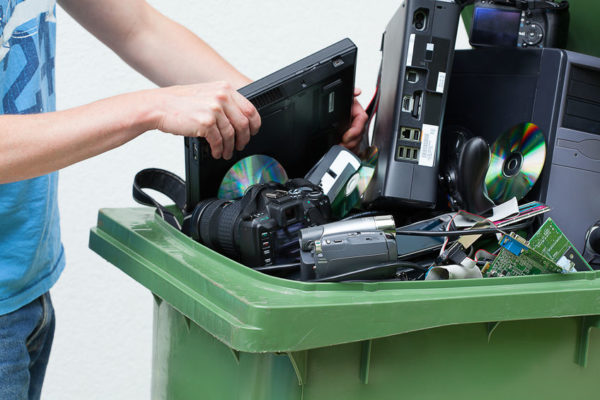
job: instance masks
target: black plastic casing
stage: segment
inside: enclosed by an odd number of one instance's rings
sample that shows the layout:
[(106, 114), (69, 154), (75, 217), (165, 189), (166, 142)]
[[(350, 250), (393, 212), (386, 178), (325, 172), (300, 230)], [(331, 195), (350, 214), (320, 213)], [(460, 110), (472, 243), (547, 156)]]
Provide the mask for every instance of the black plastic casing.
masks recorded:
[(547, 204), (552, 210), (544, 216), (551, 217), (578, 250), (583, 251), (586, 231), (600, 216), (600, 90), (600, 58), (554, 48), (530, 49), (488, 47), (456, 52), (444, 125), (449, 129), (452, 127), (483, 138), (491, 145), (504, 133), (518, 124), (529, 122), (536, 124), (544, 134), (546, 145), (545, 163), (540, 177), (522, 202), (537, 200)]
[[(436, 205), (441, 132), (443, 120), (461, 5), (454, 2), (426, 0), (413, 0), (403, 2), (388, 24), (383, 38), (381, 79), (379, 87), (380, 95), (373, 133), (373, 144), (379, 152), (375, 174), (365, 194), (365, 204), (368, 208), (391, 210), (401, 207), (432, 208)], [(417, 26), (416, 19), (419, 12), (427, 13), (424, 26)], [(412, 108), (410, 101), (406, 101), (408, 95), (413, 97)], [(415, 108), (415, 100), (418, 96), (418, 102)], [(402, 133), (409, 129), (408, 135)], [(410, 109), (404, 112), (407, 105)]]

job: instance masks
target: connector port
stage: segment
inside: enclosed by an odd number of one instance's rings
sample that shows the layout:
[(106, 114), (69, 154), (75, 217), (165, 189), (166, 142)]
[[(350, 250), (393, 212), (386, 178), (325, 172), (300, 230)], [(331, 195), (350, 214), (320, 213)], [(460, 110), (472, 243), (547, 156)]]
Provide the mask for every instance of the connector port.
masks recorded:
[(402, 99), (402, 111), (409, 113), (416, 119), (420, 119), (421, 114), (421, 110), (423, 98), (423, 91), (417, 91), (410, 95), (404, 95)]
[(410, 95), (405, 95), (404, 97), (403, 95), (402, 106), (402, 111), (405, 112), (412, 112), (413, 106), (414, 100), (413, 102), (413, 97)]
[(406, 146), (398, 146), (396, 155), (396, 159), (400, 161), (409, 161), (418, 162), (419, 151), (421, 151), (417, 148)]
[(416, 128), (405, 127), (401, 127), (400, 129), (400, 133), (398, 135), (398, 140), (418, 143), (420, 144), (421, 134), (421, 130)]
[(425, 8), (421, 8), (417, 10), (416, 10), (413, 16), (413, 27), (418, 31), (424, 31), (427, 27), (428, 20), (429, 10)]
[(414, 70), (408, 69), (406, 73), (406, 78), (407, 82), (412, 83), (417, 83), (419, 79), (419, 74)]
[(411, 133), (411, 139), (415, 141), (420, 141), (421, 131), (417, 129), (413, 129)]
[(422, 100), (422, 91), (416, 91), (413, 97), (413, 101), (411, 113), (414, 118), (419, 119), (420, 119), (421, 114)]

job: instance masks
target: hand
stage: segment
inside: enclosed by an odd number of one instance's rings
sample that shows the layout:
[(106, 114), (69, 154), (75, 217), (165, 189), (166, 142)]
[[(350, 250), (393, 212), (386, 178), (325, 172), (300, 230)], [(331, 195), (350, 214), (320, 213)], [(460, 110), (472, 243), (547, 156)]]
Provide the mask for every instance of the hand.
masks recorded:
[(368, 117), (363, 108), (356, 98), (361, 94), (361, 90), (355, 87), (353, 103), (351, 110), (351, 119), (352, 119), (350, 128), (344, 133), (340, 144), (356, 154), (362, 139), (362, 134), (364, 130)]
[(250, 136), (256, 134), (261, 124), (260, 116), (252, 103), (239, 93), (229, 84), (225, 82), (214, 82), (209, 83), (169, 87), (155, 90), (159, 98), (159, 113), (156, 128), (164, 132), (190, 137), (202, 137), (207, 140), (211, 148), (212, 156), (217, 159), (222, 157), (229, 160), (232, 156), (234, 148), (239, 151), (243, 149), (250, 140)]

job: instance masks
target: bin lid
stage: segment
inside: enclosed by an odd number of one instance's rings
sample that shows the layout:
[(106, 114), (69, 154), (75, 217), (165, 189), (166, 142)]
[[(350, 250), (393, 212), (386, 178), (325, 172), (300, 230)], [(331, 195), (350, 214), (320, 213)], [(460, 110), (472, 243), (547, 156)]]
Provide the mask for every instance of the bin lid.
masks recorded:
[(531, 276), (443, 281), (386, 282), (366, 283), (307, 283), (268, 276), (244, 266), (203, 246), (168, 225), (149, 208), (100, 209), (97, 226), (91, 229), (89, 246), (94, 251), (123, 271), (202, 328), (233, 349), (248, 352), (289, 352), (377, 338), (446, 325), (600, 314), (600, 271)]

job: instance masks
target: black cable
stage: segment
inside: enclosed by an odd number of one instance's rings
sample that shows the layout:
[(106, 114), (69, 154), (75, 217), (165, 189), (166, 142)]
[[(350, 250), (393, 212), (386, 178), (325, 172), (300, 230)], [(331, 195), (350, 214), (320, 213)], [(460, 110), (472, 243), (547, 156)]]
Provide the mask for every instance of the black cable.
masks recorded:
[(281, 271), (296, 270), (300, 268), (301, 264), (299, 263), (292, 263), (288, 264), (283, 264), (264, 266), (253, 268), (255, 271), (264, 272), (276, 272)]
[(344, 221), (358, 218), (370, 216), (380, 215), (381, 213), (378, 211), (367, 211), (351, 215), (340, 220), (343, 221)]
[[(377, 272), (387, 272), (390, 277), (394, 275), (397, 268), (400, 267), (407, 266), (412, 268), (415, 263), (397, 262), (392, 263), (380, 264), (370, 266), (357, 270), (351, 271), (336, 275), (310, 280), (307, 282), (337, 282), (353, 280), (358, 280), (366, 274)], [(420, 269), (425, 268), (420, 266), (419, 266)]]
[(531, 223), (521, 223), (523, 224), (518, 224), (501, 228), (495, 227), (489, 228), (457, 230), (447, 231), (413, 231), (396, 229), (396, 233), (400, 235), (435, 237), (446, 237), (453, 238), (462, 236), (498, 233), (504, 234), (507, 231), (512, 231), (522, 229), (528, 227)]
[(429, 270), (429, 267), (426, 267), (414, 262), (404, 261), (399, 260), (397, 264), (395, 264), (399, 267), (404, 267), (416, 269), (423, 271), (425, 271), (425, 272)]

